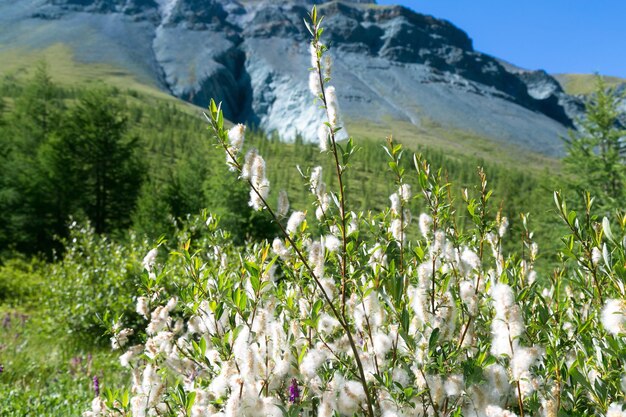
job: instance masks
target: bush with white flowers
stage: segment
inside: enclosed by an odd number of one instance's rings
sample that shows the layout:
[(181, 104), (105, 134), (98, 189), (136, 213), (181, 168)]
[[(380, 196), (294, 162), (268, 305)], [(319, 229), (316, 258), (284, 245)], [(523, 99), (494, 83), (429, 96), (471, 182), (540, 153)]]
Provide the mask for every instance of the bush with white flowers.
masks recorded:
[[(121, 349), (121, 361), (133, 374), (128, 389), (110, 389), (95, 399), (85, 416), (226, 416), (230, 417), (279, 416), (565, 416), (584, 415), (625, 416), (626, 367), (625, 216), (600, 220), (592, 214), (592, 199), (587, 196), (585, 214), (569, 211), (562, 196), (555, 194), (560, 216), (571, 232), (564, 237), (561, 261), (549, 276), (538, 276), (534, 267), (538, 252), (524, 215), (520, 254), (503, 254), (502, 243), (507, 237), (508, 220), (490, 209), (490, 196), (484, 171), (476, 191), (463, 190), (463, 202), (453, 201), (447, 182), (419, 156), (414, 157), (415, 172), (407, 172), (402, 165), (403, 148), (389, 138), (385, 150), (389, 156), (390, 176), (398, 188), (390, 197), (390, 208), (378, 213), (351, 212), (345, 184), (356, 148), (351, 138), (338, 143), (341, 123), (335, 91), (323, 62), (326, 47), (320, 42), (321, 22), (314, 7), (307, 25), (312, 36), (310, 88), (328, 120), (320, 128), (320, 147), (335, 163), (338, 188), (333, 191), (322, 182), (321, 167), (312, 167), (303, 175), (315, 201), (313, 208), (290, 208), (287, 193), (279, 192), (276, 206), (271, 203), (265, 161), (254, 148), (244, 152), (244, 127), (238, 125), (226, 131), (219, 106), (212, 102), (206, 116), (231, 169), (250, 185), (250, 205), (272, 217), (283, 232), (272, 242), (235, 248), (220, 231), (215, 220), (207, 216), (203, 237), (182, 243), (181, 250), (160, 261), (155, 249), (146, 256), (143, 290), (137, 298), (137, 313), (145, 319), (145, 331), (138, 337), (142, 344), (127, 346), (131, 331), (118, 323), (112, 338), (112, 347)], [(422, 199), (429, 211), (418, 216), (419, 236), (409, 232), (416, 199)], [(471, 225), (461, 230), (456, 221), (464, 211)], [(414, 193), (405, 178), (415, 174), (420, 188)], [(174, 289), (164, 287), (167, 281), (178, 282)]]

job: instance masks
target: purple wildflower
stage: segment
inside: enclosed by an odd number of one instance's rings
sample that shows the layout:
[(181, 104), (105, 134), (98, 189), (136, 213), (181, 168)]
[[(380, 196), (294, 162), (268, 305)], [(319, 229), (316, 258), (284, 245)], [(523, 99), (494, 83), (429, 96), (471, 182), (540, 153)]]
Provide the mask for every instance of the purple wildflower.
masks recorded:
[(297, 380), (294, 377), (291, 382), (291, 384), (289, 388), (289, 401), (293, 403), (297, 402), (299, 400), (300, 394), (300, 389), (299, 389)]
[(70, 369), (70, 373), (71, 375), (75, 375), (79, 370), (81, 366), (82, 361), (82, 357), (80, 356), (75, 356), (70, 359), (70, 363), (69, 365)]
[(4, 371), (4, 367), (1, 363), (0, 365), (0, 373), (1, 375)]
[(6, 313), (3, 319), (2, 323), (2, 327), (6, 329), (10, 327), (11, 323), (11, 315), (10, 313)]
[(95, 394), (97, 398), (100, 394), (100, 387), (99, 380), (97, 376), (94, 376), (93, 379), (93, 386), (95, 393)]

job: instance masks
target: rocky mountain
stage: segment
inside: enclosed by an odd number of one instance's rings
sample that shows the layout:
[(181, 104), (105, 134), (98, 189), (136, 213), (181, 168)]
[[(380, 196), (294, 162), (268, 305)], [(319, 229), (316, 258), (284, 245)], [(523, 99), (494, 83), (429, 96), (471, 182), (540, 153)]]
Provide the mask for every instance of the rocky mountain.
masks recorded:
[[(181, 98), (205, 107), (211, 97), (221, 102), (229, 120), (256, 125), (267, 131), (277, 131), (284, 140), (292, 140), (297, 134), (314, 141), (322, 115), (312, 102), (308, 87), (309, 56), (306, 31), (303, 21), (314, 1), (304, 0), (19, 0), (0, 0), (0, 51), (13, 48), (38, 49), (57, 43), (69, 44), (78, 60), (85, 62), (105, 62), (131, 71), (144, 81), (153, 83)], [(582, 110), (582, 100), (565, 93), (558, 82), (544, 71), (528, 71), (474, 50), (471, 37), (451, 23), (398, 6), (381, 6), (366, 1), (326, 1), (319, 5), (320, 13), (326, 16), (324, 37), (333, 58), (332, 81), (337, 87), (341, 110), (348, 129), (353, 125), (383, 125), (397, 122), (410, 123), (418, 128), (429, 123), (478, 135), (503, 144), (510, 144), (547, 155), (558, 155), (563, 151), (560, 136), (564, 136)]]

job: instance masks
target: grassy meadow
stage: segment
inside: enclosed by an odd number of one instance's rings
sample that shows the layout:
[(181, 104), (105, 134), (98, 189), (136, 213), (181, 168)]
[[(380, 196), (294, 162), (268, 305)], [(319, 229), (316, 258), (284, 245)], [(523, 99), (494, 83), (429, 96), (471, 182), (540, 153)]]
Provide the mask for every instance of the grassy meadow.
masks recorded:
[[(596, 75), (590, 74), (555, 74), (554, 76), (561, 85), (566, 93), (574, 95), (587, 95), (595, 92), (597, 88)], [(608, 87), (615, 87), (626, 82), (626, 79), (612, 76), (602, 76), (602, 78)]]

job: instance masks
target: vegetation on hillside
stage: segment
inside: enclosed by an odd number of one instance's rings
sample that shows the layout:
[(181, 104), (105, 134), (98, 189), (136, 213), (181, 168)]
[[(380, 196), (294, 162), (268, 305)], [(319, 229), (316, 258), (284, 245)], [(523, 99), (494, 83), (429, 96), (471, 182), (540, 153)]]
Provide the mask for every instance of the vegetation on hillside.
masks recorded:
[[(222, 224), (241, 243), (247, 238), (269, 238), (277, 231), (266, 217), (251, 210), (247, 203), (247, 191), (229, 175), (209, 142), (202, 120), (173, 105), (137, 93), (99, 86), (94, 88), (68, 88), (54, 83), (44, 65), (32, 76), (24, 80), (6, 79), (0, 90), (4, 107), (1, 131), (3, 172), (0, 179), (0, 252), (7, 254), (14, 250), (31, 255), (41, 253), (51, 256), (53, 250), (62, 251), (61, 239), (67, 236), (69, 222), (89, 220), (99, 233), (104, 231), (120, 237), (129, 228), (153, 238), (173, 232), (175, 222), (208, 208), (222, 218)], [(470, 186), (477, 177), (477, 167), (484, 167), (500, 200), (508, 203), (502, 206), (519, 231), (518, 213), (536, 211), (540, 222), (549, 217), (534, 207), (545, 207), (544, 203), (550, 199), (551, 177), (541, 172), (524, 172), (521, 166), (513, 169), (472, 157), (422, 147), (418, 147), (435, 165), (442, 166), (448, 179), (462, 186)], [(300, 176), (297, 165), (305, 171), (318, 164), (331, 168), (314, 145), (302, 143), (284, 144), (275, 137), (267, 137), (261, 132), (252, 132), (248, 142), (269, 156), (272, 168), (268, 173), (271, 182), (287, 190), (294, 199), (304, 202), (309, 197), (296, 179)], [(384, 137), (361, 143), (361, 157), (356, 163), (355, 176), (349, 179), (347, 193), (354, 195), (354, 209), (385, 207), (391, 188), (378, 178), (386, 162), (380, 152)]]
[[(311, 91), (327, 114), (318, 146), (330, 162), (335, 185), (326, 183), (321, 165), (303, 175), (313, 201), (308, 205), (292, 204), (283, 189), (276, 204), (271, 203), (267, 161), (258, 149), (244, 150), (244, 127), (225, 128), (222, 109), (212, 101), (207, 116), (214, 136), (226, 156), (226, 164), (249, 188), (249, 206), (271, 217), (281, 230), (275, 240), (235, 247), (212, 217), (203, 218), (205, 233), (185, 241), (168, 259), (160, 258), (156, 247), (144, 257), (144, 277), (136, 305), (137, 315), (144, 319), (144, 330), (127, 324), (125, 316), (112, 324), (112, 348), (125, 350), (119, 360), (137, 376), (120, 391), (95, 396), (86, 416), (164, 415), (267, 416), (478, 416), (579, 415), (624, 416), (626, 404), (626, 293), (624, 289), (626, 215), (597, 217), (591, 196), (587, 192), (581, 214), (571, 210), (561, 192), (553, 193), (560, 220), (566, 229), (552, 275), (539, 280), (535, 264), (540, 251), (523, 215), (523, 233), (518, 237), (521, 251), (507, 252), (503, 242), (509, 238), (509, 223), (500, 210), (491, 208), (492, 192), (481, 169), (478, 191), (462, 191), (462, 200), (452, 198), (451, 184), (420, 155), (413, 156), (415, 172), (403, 168), (403, 147), (389, 138), (385, 149), (393, 189), (388, 206), (379, 211), (352, 211), (345, 181), (354, 171), (359, 149), (351, 138), (340, 144), (336, 139), (340, 126), (335, 89), (323, 75), (325, 46), (320, 41), (322, 29), (314, 6), (307, 26), (311, 34)], [(419, 237), (408, 233), (417, 200), (426, 205), (418, 218)], [(468, 212), (465, 224), (459, 225), (457, 211)], [(406, 181), (415, 176), (417, 188)], [(140, 344), (129, 342), (139, 334)]]
[[(597, 81), (598, 75), (590, 74), (555, 74), (554, 76), (564, 89), (566, 93), (574, 95), (589, 95), (595, 93), (597, 90)], [(626, 83), (626, 79), (618, 77), (608, 76), (601, 76), (602, 80), (606, 85), (608, 87), (615, 87), (621, 84)]]
[(581, 126), (578, 132), (572, 132), (567, 142), (568, 155), (564, 159), (565, 167), (576, 190), (580, 193), (586, 191), (591, 192), (598, 201), (597, 205), (608, 213), (615, 208), (623, 209), (622, 202), (626, 201), (626, 166), (623, 161), (626, 156), (626, 146), (623, 142), (626, 137), (626, 131), (619, 122), (619, 105), (622, 98), (612, 88), (608, 88), (602, 78), (598, 77), (596, 81), (597, 86), (596, 93), (586, 105), (586, 117), (579, 122)]
[[(615, 123), (615, 95), (601, 84), (580, 131), (570, 136), (564, 174), (513, 167), (429, 147), (403, 147), (401, 138), (336, 142), (337, 112), (327, 80), (320, 78), (316, 97), (330, 116), (322, 148), (299, 140), (288, 145), (271, 136), (238, 126), (228, 129), (215, 103), (208, 111), (208, 122), (182, 107), (135, 91), (108, 87), (69, 87), (56, 84), (43, 64), (31, 76), (21, 79), (8, 77), (0, 82), (0, 237), (0, 411), (8, 416), (90, 415), (303, 415), (480, 415), (622, 415), (626, 377), (625, 234), (622, 132)], [(324, 51), (316, 18), (312, 16), (315, 67), (321, 71)], [(126, 351), (120, 359), (108, 346)]]

